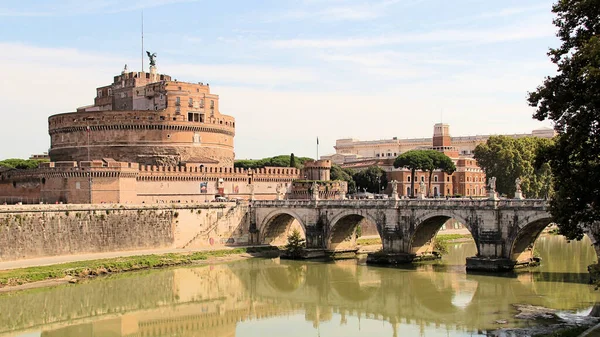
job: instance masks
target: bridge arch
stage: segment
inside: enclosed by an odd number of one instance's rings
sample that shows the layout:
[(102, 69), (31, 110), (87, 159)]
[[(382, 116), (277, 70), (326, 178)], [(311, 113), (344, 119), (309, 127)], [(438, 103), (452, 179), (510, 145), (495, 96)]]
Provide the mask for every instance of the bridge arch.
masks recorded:
[[(422, 216), (415, 219), (415, 229), (411, 236), (409, 246), (409, 252), (418, 255), (430, 252), (432, 248), (428, 244), (447, 220), (454, 219), (463, 224), (471, 234), (477, 244), (477, 238), (466, 217), (452, 210), (433, 210), (435, 211), (428, 212)], [(479, 256), (479, 247), (476, 243), (477, 253)]]
[(356, 237), (355, 232), (358, 225), (363, 224), (367, 221), (372, 223), (376, 226), (378, 234), (381, 238), (381, 234), (375, 218), (366, 211), (354, 210), (345, 210), (335, 215), (329, 222), (329, 234), (327, 238), (326, 248), (329, 250), (343, 250), (356, 248)]
[(541, 212), (520, 221), (519, 222), (516, 227), (516, 232), (510, 238), (510, 259), (517, 262), (529, 261), (533, 257), (533, 248), (536, 240), (545, 228), (552, 222), (552, 218), (548, 212)]
[(292, 210), (274, 210), (265, 216), (260, 226), (259, 237), (259, 242), (263, 244), (282, 245), (287, 242), (287, 235), (294, 229), (298, 229), (303, 237), (306, 238), (306, 230), (305, 225), (298, 214)]

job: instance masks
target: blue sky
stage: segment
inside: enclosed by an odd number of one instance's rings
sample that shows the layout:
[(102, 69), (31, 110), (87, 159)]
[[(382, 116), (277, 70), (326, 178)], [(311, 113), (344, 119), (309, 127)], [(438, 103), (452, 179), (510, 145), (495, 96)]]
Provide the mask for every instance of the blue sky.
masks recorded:
[(3, 121), (0, 126), (0, 157), (25, 157), (48, 150), (47, 116), (92, 103), (96, 87), (107, 84), (128, 64), (130, 70), (141, 69), (140, 18), (143, 9), (145, 26), (145, 49), (157, 52), (158, 70), (182, 81), (211, 83), (211, 91), (220, 95), (221, 112), (236, 117), (236, 157), (255, 158), (292, 152), (304, 156), (315, 156), (315, 138), (320, 138), (320, 154), (332, 153), (336, 139), (352, 137), (366, 140), (431, 136), (434, 123), (442, 120), (450, 124), (452, 135), (522, 133), (552, 125), (531, 120), (532, 109), (526, 105), (525, 95), (555, 70), (546, 55), (549, 46), (557, 46), (550, 0), (372, 0), (207, 1), (201, 0), (95, 0), (83, 1), (1, 0), (0, 5), (0, 65), (4, 78), (0, 85), (0, 100), (3, 104)]

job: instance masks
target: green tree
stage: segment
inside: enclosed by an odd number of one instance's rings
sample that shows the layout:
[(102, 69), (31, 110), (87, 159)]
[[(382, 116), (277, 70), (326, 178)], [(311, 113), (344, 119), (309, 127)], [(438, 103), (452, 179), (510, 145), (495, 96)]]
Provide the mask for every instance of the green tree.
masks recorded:
[(300, 232), (296, 229), (294, 229), (287, 239), (287, 243), (285, 249), (289, 257), (294, 258), (298, 258), (302, 256), (304, 252), (305, 246), (305, 239), (302, 238)]
[(404, 153), (400, 155), (395, 159), (394, 163), (394, 167), (397, 168), (403, 167), (409, 169), (411, 172), (411, 197), (414, 197), (414, 190), (415, 174), (417, 170), (428, 171), (432, 167), (434, 167), (433, 161), (427, 150), (412, 150)]
[(354, 172), (350, 169), (342, 169), (339, 165), (333, 164), (330, 175), (330, 180), (339, 180), (346, 181), (348, 186), (348, 193), (353, 194), (351, 193), (356, 193), (356, 184), (353, 178)]
[[(278, 155), (280, 156), (269, 157), (261, 159), (256, 160), (252, 159), (236, 160), (234, 163), (234, 167), (238, 168), (236, 167), (247, 169), (254, 169), (268, 167), (291, 167), (291, 155)], [(294, 157), (295, 167), (302, 168), (305, 162), (314, 160), (312, 158), (306, 157)]]
[(451, 175), (456, 171), (456, 167), (452, 160), (448, 156), (441, 152), (433, 150), (420, 150), (428, 157), (432, 160), (422, 162), (425, 165), (420, 169), (429, 173), (428, 182), (428, 187), (427, 196), (430, 196), (432, 179), (434, 171), (439, 169), (445, 173)]
[(0, 161), (0, 167), (3, 167), (17, 169), (30, 169), (37, 168), (41, 162), (46, 162), (49, 160), (28, 159), (24, 159), (10, 158), (12, 159), (7, 159)]
[(289, 166), (292, 167), (296, 167), (296, 163), (294, 153), (291, 153), (290, 158), (290, 162)]
[(569, 238), (580, 238), (584, 235), (581, 225), (587, 226), (600, 220), (600, 46), (600, 2), (596, 0), (558, 0), (551, 10), (557, 15), (553, 22), (558, 28), (557, 35), (562, 43), (560, 47), (550, 50), (548, 54), (551, 60), (557, 67), (556, 75), (545, 78), (544, 83), (534, 91), (529, 93), (528, 103), (537, 109), (533, 117), (539, 120), (553, 120), (558, 135), (554, 146), (546, 151), (546, 159), (550, 160), (551, 168), (554, 178), (553, 195), (550, 202), (550, 211), (559, 226), (560, 232)]
[(552, 140), (535, 137), (526, 137), (516, 139), (504, 136), (493, 136), (488, 139), (486, 143), (480, 144), (474, 149), (474, 157), (485, 173), (487, 177), (496, 177), (496, 190), (498, 193), (513, 197), (516, 191), (515, 179), (521, 178), (521, 188), (524, 195), (529, 198), (545, 198), (548, 194), (548, 190), (551, 179), (551, 173), (548, 163), (544, 163), (536, 166), (537, 153), (546, 148), (552, 144)]
[(365, 170), (361, 170), (354, 173), (353, 179), (358, 187), (362, 188), (366, 188), (367, 191), (373, 193), (381, 193), (381, 190), (386, 188), (387, 184), (387, 177), (385, 171), (381, 168), (377, 166), (371, 166)]

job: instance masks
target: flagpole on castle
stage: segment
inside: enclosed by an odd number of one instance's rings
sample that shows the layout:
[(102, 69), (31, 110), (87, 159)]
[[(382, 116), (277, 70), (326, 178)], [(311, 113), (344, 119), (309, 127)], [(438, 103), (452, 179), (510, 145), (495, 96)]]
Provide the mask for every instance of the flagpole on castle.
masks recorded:
[(316, 160), (319, 160), (319, 139), (317, 136), (317, 142), (316, 140), (317, 148), (317, 155)]

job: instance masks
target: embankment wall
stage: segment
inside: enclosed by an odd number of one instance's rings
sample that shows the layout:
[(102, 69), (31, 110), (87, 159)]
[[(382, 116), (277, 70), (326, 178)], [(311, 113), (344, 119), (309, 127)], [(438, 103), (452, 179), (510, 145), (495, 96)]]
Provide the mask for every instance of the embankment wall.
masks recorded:
[(247, 206), (243, 204), (228, 203), (216, 204), (205, 204), (126, 205), (109, 204), (80, 205), (28, 205), (0, 206), (0, 261), (8, 261), (53, 256), (91, 253), (172, 248), (212, 247), (217, 248), (221, 246), (248, 244), (248, 235)]

